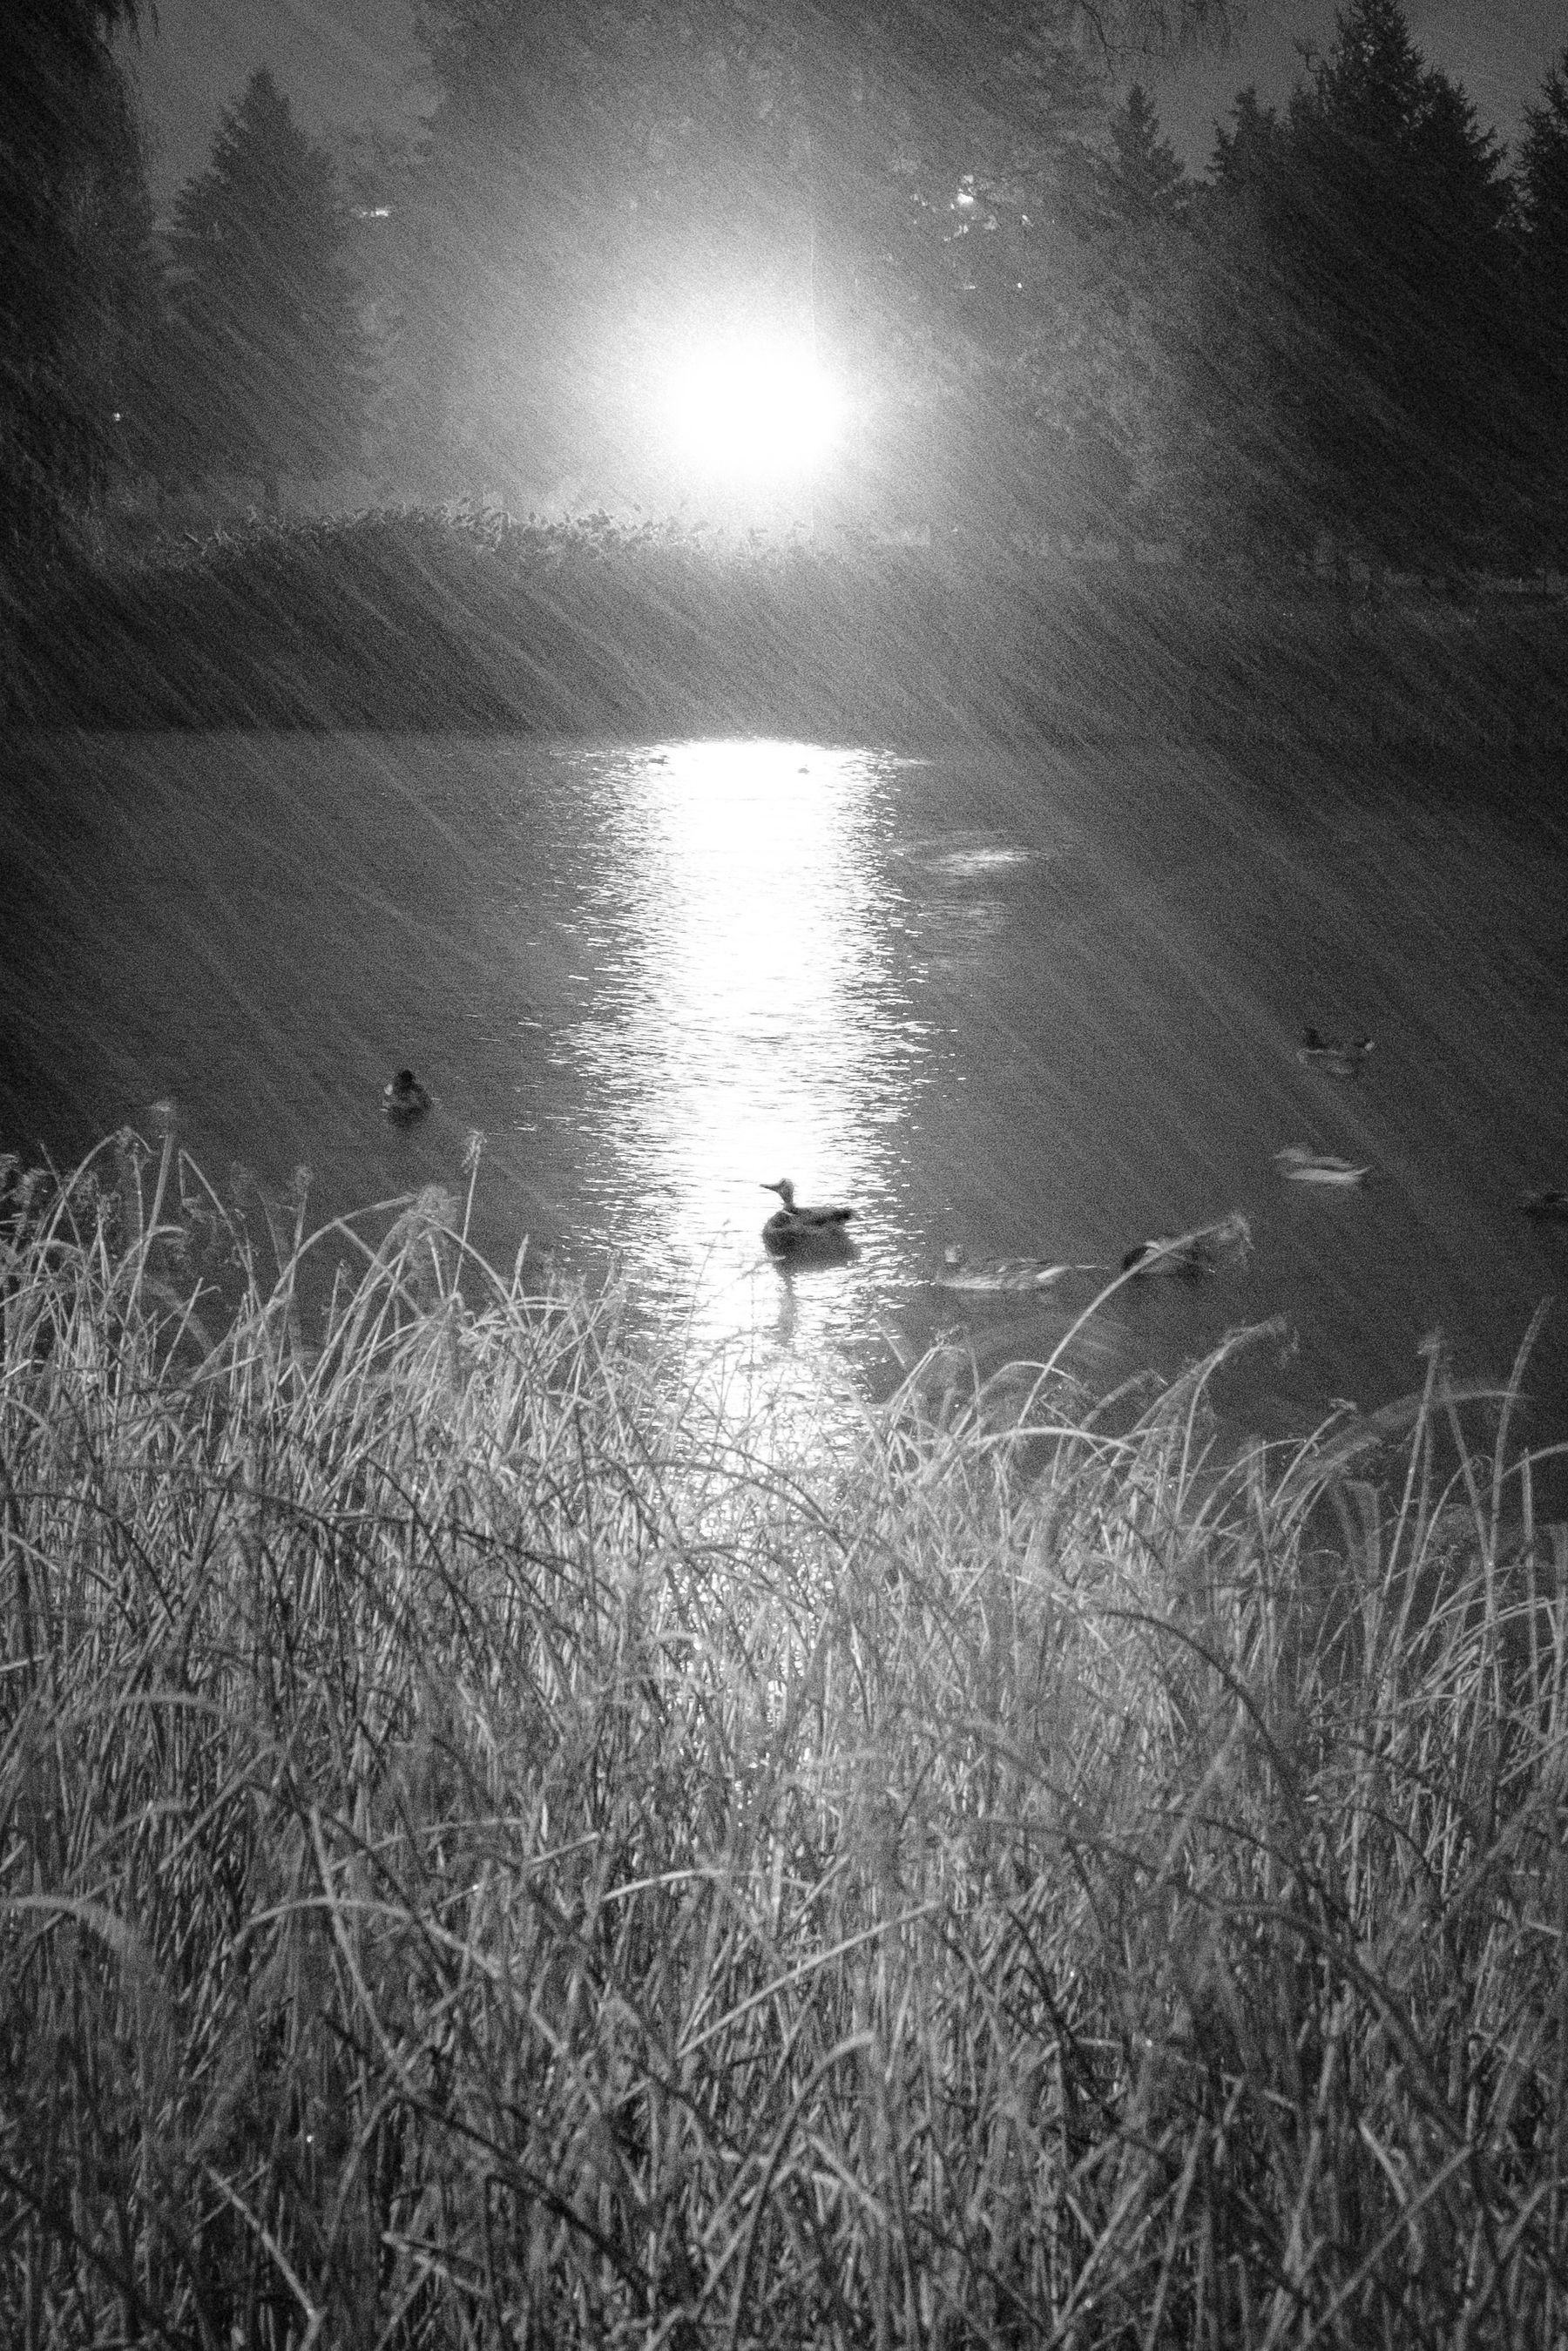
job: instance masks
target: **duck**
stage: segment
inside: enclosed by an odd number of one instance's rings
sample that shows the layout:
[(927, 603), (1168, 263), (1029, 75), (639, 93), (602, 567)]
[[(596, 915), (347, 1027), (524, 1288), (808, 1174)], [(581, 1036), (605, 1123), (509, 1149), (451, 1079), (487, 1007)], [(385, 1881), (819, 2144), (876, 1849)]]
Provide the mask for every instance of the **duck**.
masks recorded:
[(852, 1207), (840, 1205), (807, 1206), (797, 1203), (792, 1180), (786, 1177), (760, 1187), (779, 1194), (783, 1206), (766, 1221), (761, 1235), (765, 1249), (774, 1257), (843, 1254), (851, 1246), (844, 1228), (856, 1213)]
[(1551, 1221), (1568, 1221), (1568, 1190), (1552, 1187), (1524, 1195), (1521, 1204), (1525, 1214), (1537, 1220)]
[(1307, 1146), (1293, 1144), (1282, 1148), (1274, 1154), (1274, 1164), (1284, 1179), (1297, 1182), (1342, 1186), (1360, 1185), (1370, 1171), (1369, 1165), (1357, 1165), (1330, 1154), (1315, 1152)]
[(384, 1113), (393, 1123), (402, 1125), (412, 1124), (429, 1112), (431, 1105), (430, 1094), (410, 1069), (403, 1068), (382, 1089), (382, 1106)]
[(1345, 1040), (1325, 1037), (1312, 1025), (1304, 1030), (1302, 1044), (1297, 1050), (1297, 1059), (1305, 1065), (1315, 1067), (1324, 1074), (1339, 1080), (1352, 1079), (1359, 1075), (1366, 1059), (1374, 1050), (1375, 1040), (1364, 1033)]
[(1244, 1262), (1252, 1247), (1250, 1228), (1247, 1217), (1238, 1209), (1212, 1224), (1175, 1237), (1159, 1237), (1138, 1243), (1127, 1251), (1122, 1261), (1122, 1273), (1141, 1278), (1157, 1275), (1179, 1275), (1192, 1277)]
[(949, 1244), (944, 1253), (944, 1270), (934, 1278), (936, 1286), (953, 1290), (970, 1292), (1022, 1292), (1051, 1288), (1073, 1271), (1107, 1271), (1103, 1265), (1078, 1263), (1051, 1263), (1038, 1259), (1006, 1259), (969, 1264), (962, 1244)]

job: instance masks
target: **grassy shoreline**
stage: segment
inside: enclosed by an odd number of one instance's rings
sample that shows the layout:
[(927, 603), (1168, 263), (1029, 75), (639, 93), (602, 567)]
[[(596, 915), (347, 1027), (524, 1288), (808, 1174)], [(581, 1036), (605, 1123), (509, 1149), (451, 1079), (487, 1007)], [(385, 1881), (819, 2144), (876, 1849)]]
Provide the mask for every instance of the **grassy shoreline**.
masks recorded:
[(914, 550), (868, 548), (858, 556), (708, 543), (668, 527), (630, 533), (400, 511), (266, 528), (141, 559), (75, 569), (13, 623), (4, 716), (10, 724), (109, 728), (292, 726), (612, 734), (761, 730), (859, 739), (977, 731), (997, 740), (1227, 742), (1559, 757), (1568, 745), (1568, 611), (1563, 605), (1426, 591), (1379, 606), (1292, 571), (1252, 576), (1106, 566), (1071, 573), (1004, 552), (990, 565)]
[(922, 1374), (831, 1441), (796, 1407), (639, 1334), (619, 1304), (488, 1273), (465, 1251), (464, 1204), (427, 1192), (376, 1242), (340, 1227), (315, 1244), (351, 1261), (319, 1344), (298, 1325), (301, 1223), (272, 1235), (273, 1271), (183, 1155), (122, 1138), (57, 1189), (10, 1182), (0, 1243), (1, 1725), (0, 2333), (23, 2344), (871, 2346), (1551, 2343), (1563, 2333), (1568, 2154), (1567, 1871), (1560, 1792), (1568, 1708), (1568, 1529), (1536, 1527), (1505, 1404), (1483, 1454), (1437, 1351), (1405, 1408), (1227, 1463), (1208, 1452), (1205, 1390), (1226, 1350), (1112, 1421), (1049, 1369), (970, 1385)]

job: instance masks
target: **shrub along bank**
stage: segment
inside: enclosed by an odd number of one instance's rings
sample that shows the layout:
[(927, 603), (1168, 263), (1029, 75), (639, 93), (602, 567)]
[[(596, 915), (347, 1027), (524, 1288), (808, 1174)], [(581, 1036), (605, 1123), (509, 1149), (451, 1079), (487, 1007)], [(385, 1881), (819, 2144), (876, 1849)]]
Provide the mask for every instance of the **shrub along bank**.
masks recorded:
[(508, 526), (502, 517), (390, 512), (271, 528), (61, 577), (14, 627), (5, 709), (11, 721), (103, 727), (234, 726), (523, 729), (590, 734), (762, 730), (876, 739), (976, 728), (1001, 739), (1304, 742), (1552, 752), (1568, 745), (1568, 615), (1562, 604), (1406, 590), (1396, 603), (1351, 602), (1343, 589), (1291, 572), (1250, 576), (1103, 565), (1078, 571), (1003, 553), (993, 562), (923, 550), (867, 548), (857, 555), (708, 542), (676, 528)]
[[(427, 1192), (379, 1239), (276, 1233), (278, 1270), (264, 1277), (241, 1225), (167, 1140), (158, 1161), (128, 1137), (63, 1186), (12, 1186), (0, 1258), (0, 2335), (33, 2345), (914, 2346), (1499, 2345), (1561, 2339), (1568, 2260), (1563, 1735), (1568, 1718), (1568, 1546), (1532, 1520), (1530, 1464), (1511, 1456), (1506, 1405), (1488, 1458), (1473, 1453), (1438, 1350), (1405, 1407), (1228, 1463), (1212, 1453), (1205, 1398), (1215, 1364), (1105, 1409), (1038, 1365), (983, 1387), (933, 1362), (885, 1408), (826, 1421), (639, 1334), (615, 1298), (536, 1292), (471, 1259), (460, 1203)], [(346, 1260), (324, 1330), (303, 1327), (298, 1273), (308, 1250)]]

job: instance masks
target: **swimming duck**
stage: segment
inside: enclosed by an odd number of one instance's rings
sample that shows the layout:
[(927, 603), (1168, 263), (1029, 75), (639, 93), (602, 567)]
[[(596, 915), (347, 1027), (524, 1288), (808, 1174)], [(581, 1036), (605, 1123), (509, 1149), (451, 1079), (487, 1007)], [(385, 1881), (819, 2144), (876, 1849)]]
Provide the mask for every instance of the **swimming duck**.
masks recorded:
[(1122, 1271), (1143, 1277), (1157, 1275), (1195, 1276), (1244, 1262), (1251, 1248), (1250, 1226), (1242, 1212), (1236, 1211), (1210, 1225), (1176, 1237), (1161, 1237), (1140, 1243), (1128, 1250), (1122, 1262)]
[(1322, 1185), (1345, 1186), (1359, 1185), (1370, 1172), (1368, 1165), (1356, 1165), (1332, 1155), (1315, 1152), (1303, 1145), (1284, 1146), (1274, 1155), (1274, 1162), (1281, 1176), (1291, 1181)]
[(1559, 1188), (1549, 1188), (1524, 1195), (1522, 1205), (1525, 1214), (1539, 1220), (1556, 1221), (1568, 1221), (1568, 1192)]
[(1315, 1067), (1333, 1079), (1348, 1080), (1359, 1075), (1366, 1058), (1374, 1049), (1374, 1040), (1364, 1034), (1346, 1040), (1324, 1037), (1315, 1027), (1309, 1026), (1304, 1032), (1303, 1041), (1297, 1053), (1298, 1060), (1305, 1065)]
[(944, 1271), (935, 1277), (936, 1286), (964, 1292), (1022, 1292), (1051, 1288), (1072, 1271), (1105, 1271), (1103, 1266), (1077, 1263), (1051, 1263), (1037, 1259), (1008, 1259), (968, 1264), (962, 1244), (950, 1244), (945, 1251)]
[(404, 1125), (411, 1124), (425, 1114), (431, 1107), (430, 1095), (410, 1069), (403, 1068), (382, 1089), (382, 1106), (384, 1113), (393, 1123)]
[(846, 1206), (802, 1206), (796, 1203), (792, 1180), (783, 1178), (760, 1187), (779, 1194), (783, 1206), (768, 1219), (762, 1230), (763, 1243), (769, 1254), (779, 1257), (842, 1254), (851, 1247), (844, 1228), (856, 1211)]

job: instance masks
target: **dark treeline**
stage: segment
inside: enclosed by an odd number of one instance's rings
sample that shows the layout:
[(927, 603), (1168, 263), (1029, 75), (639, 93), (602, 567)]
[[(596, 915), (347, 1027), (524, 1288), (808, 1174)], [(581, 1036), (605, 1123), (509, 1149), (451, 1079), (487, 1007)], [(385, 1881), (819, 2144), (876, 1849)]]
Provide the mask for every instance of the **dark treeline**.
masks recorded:
[(1201, 181), (1184, 172), (1140, 84), (1112, 81), (1107, 67), (1224, 22), (1218, 0), (1129, 0), (1094, 14), (997, 0), (874, 11), (779, 0), (744, 11), (716, 0), (541, 9), (518, 0), (433, 0), (424, 26), (439, 101), (415, 150), (362, 139), (336, 161), (305, 136), (265, 70), (227, 110), (208, 166), (179, 193), (167, 234), (153, 238), (139, 132), (110, 37), (136, 20), (131, 0), (22, 0), (7, 16), (0, 225), (5, 360), (0, 380), (0, 543), (14, 577), (120, 479), (172, 488), (238, 476), (273, 510), (284, 479), (357, 475), (360, 503), (488, 496), (524, 512), (560, 485), (619, 515), (672, 511), (650, 389), (698, 332), (749, 318), (803, 324), (854, 402), (852, 444), (818, 491), (816, 520), (989, 546), (1086, 533), (1181, 541), (1191, 554), (1339, 552), (1426, 569), (1561, 563), (1568, 517), (1568, 51), (1548, 76), (1511, 153), (1479, 125), (1461, 86), (1424, 62), (1396, 0), (1352, 0), (1283, 110), (1239, 95)]
[(1312, 572), (1056, 565), (993, 550), (982, 576), (966, 553), (725, 543), (675, 526), (509, 525), (503, 516), (406, 510), (245, 528), (145, 562), (77, 568), (45, 599), (41, 623), (26, 631), (10, 695), (14, 717), (98, 728), (340, 728), (646, 737), (754, 733), (855, 741), (963, 737), (1020, 747), (1049, 741), (1071, 748), (1131, 741), (1228, 746), (1246, 758), (1285, 750), (1369, 761), (1381, 778), (1396, 760), (1430, 792), (1439, 768), (1491, 798), (1529, 771), (1556, 799), (1568, 740), (1568, 666), (1557, 600), (1465, 592), (1459, 583), (1371, 601)]
[(1211, 513), (1228, 481), (1250, 528), (1275, 538), (1322, 527), (1396, 559), (1460, 554), (1480, 560), (1540, 561), (1563, 544), (1567, 479), (1561, 426), (1568, 372), (1568, 222), (1561, 194), (1568, 142), (1568, 88), (1559, 68), (1531, 113), (1515, 175), (1454, 81), (1423, 65), (1395, 0), (1360, 0), (1340, 16), (1337, 40), (1281, 116), (1243, 93), (1218, 142), (1212, 174), (1192, 207), (1190, 236), (1170, 283), (1191, 295), (1193, 330), (1185, 340), (1167, 306), (1159, 330), (1186, 388), (1181, 403), (1198, 429), (1172, 462), (1196, 509)]
[(136, 114), (109, 44), (116, 27), (137, 26), (136, 0), (8, 0), (0, 28), (0, 560), (9, 571), (52, 548), (63, 517), (89, 507), (102, 491), (113, 455), (116, 410), (156, 329), (145, 162)]

